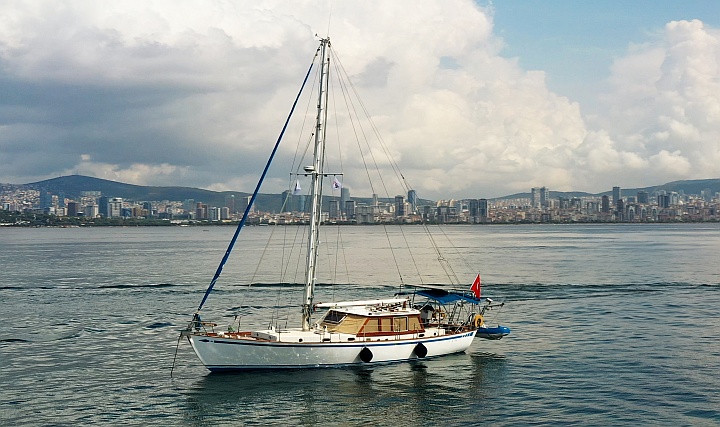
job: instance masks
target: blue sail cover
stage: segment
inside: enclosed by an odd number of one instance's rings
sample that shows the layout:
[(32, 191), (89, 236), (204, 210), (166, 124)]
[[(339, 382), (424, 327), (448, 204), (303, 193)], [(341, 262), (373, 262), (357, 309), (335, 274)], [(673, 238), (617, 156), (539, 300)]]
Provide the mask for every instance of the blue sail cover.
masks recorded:
[(414, 291), (414, 294), (426, 297), (437, 301), (443, 304), (453, 303), (462, 300), (473, 304), (477, 304), (481, 301), (473, 296), (475, 295), (467, 295), (463, 293), (455, 291), (449, 291), (433, 288)]

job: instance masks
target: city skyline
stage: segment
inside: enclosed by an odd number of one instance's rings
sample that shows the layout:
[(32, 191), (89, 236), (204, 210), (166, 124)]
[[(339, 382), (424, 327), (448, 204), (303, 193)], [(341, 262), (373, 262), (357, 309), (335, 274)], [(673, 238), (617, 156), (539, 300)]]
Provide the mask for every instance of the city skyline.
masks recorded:
[[(720, 180), (707, 181), (687, 181), (685, 188), (661, 187), (642, 189), (624, 189), (616, 185), (606, 194), (579, 194), (557, 193), (553, 196), (548, 187), (532, 187), (528, 196), (490, 200), (483, 198), (446, 199), (421, 201), (414, 190), (408, 190), (407, 194), (381, 198), (375, 193), (370, 198), (353, 196), (346, 186), (337, 194), (324, 195), (324, 220), (358, 224), (433, 222), (431, 223), (469, 223), (636, 222), (717, 221), (720, 217)], [(135, 219), (224, 222), (238, 220), (247, 207), (251, 196), (223, 193), (221, 204), (194, 199), (149, 201), (140, 196), (125, 200), (116, 194), (112, 196), (97, 190), (80, 190), (76, 187), (59, 186), (51, 180), (45, 183), (55, 187), (54, 194), (42, 185), (28, 186), (0, 186), (0, 209), (9, 212), (20, 212), (24, 215), (49, 215), (56, 218), (113, 219)], [(297, 186), (292, 190), (284, 191), (274, 207), (266, 205), (264, 210), (252, 205), (250, 219), (256, 223), (281, 224), (287, 225), (307, 222), (304, 195)], [(85, 177), (85, 187), (90, 183), (102, 185), (114, 182)], [(176, 194), (182, 194), (183, 187), (172, 187)], [(109, 193), (123, 191), (121, 187), (116, 190), (106, 188)], [(160, 194), (148, 186), (148, 194)], [(113, 183), (122, 187), (127, 184)]]
[[(483, 198), (491, 200), (525, 197), (529, 199), (532, 205), (537, 205), (551, 197), (549, 193), (555, 193), (554, 199), (559, 196), (599, 197), (605, 194), (612, 195), (612, 201), (617, 200), (616, 190), (620, 195), (621, 189), (626, 192), (653, 191), (657, 189), (665, 191), (678, 191), (677, 187), (688, 187), (688, 191), (681, 189), (680, 192), (691, 194), (698, 194), (707, 189), (713, 193), (720, 192), (720, 178), (714, 179), (688, 180), (662, 183), (655, 183), (646, 187), (629, 188), (615, 185), (596, 193), (590, 193), (576, 190), (562, 191), (544, 186), (536, 185), (518, 193), (508, 194), (495, 197), (474, 193), (457, 197), (440, 197), (436, 199), (431, 199), (418, 194), (416, 190), (412, 189), (406, 195), (409, 200), (465, 200)], [(143, 186), (81, 175), (68, 175), (38, 182), (21, 184), (11, 183), (0, 183), (0, 186), (6, 185), (39, 189), (58, 188), (65, 188), (54, 193), (77, 193), (82, 192), (95, 193), (97, 198), (103, 193), (97, 189), (108, 187), (120, 187), (109, 192), (114, 193), (126, 193), (128, 187), (138, 191), (170, 191), (174, 193), (193, 192), (199, 191), (217, 195), (224, 194), (224, 198), (232, 197), (233, 199), (238, 195), (250, 195), (250, 191), (236, 190), (227, 190), (220, 192), (200, 189), (196, 187), (170, 186), (157, 187), (153, 186)], [(389, 200), (394, 199), (394, 195), (388, 194), (381, 196), (374, 194), (367, 194), (359, 195), (353, 191), (353, 198), (367, 199), (380, 197)], [(342, 204), (348, 199), (351, 188), (344, 186), (339, 194), (324, 194), (331, 197), (339, 195)], [(260, 194), (284, 196), (288, 194), (305, 196), (295, 188), (276, 193), (260, 192)], [(533, 201), (537, 191), (537, 203)], [(198, 199), (208, 199), (200, 195)], [(77, 190), (80, 186), (84, 190)], [(137, 197), (128, 197), (133, 200)]]
[[(596, 193), (621, 182), (625, 187), (645, 187), (658, 182), (715, 177), (720, 159), (720, 4), (709, 2), (584, 2), (560, 1), (541, 5), (528, 1), (494, 3), (482, 1), (356, 2), (284, 4), (216, 1), (96, 2), (41, 0), (33, 3), (10, 1), (3, 12), (14, 19), (0, 21), (0, 85), (4, 93), (0, 139), (0, 182), (23, 183), (74, 173), (144, 185), (181, 185), (218, 191), (252, 187), (316, 46), (315, 35), (328, 33), (404, 175), (423, 198), (461, 198), (472, 191), (492, 198), (528, 190), (537, 183), (557, 190)], [(281, 148), (278, 169), (271, 172), (267, 192), (282, 192), (293, 153)], [(354, 181), (355, 159), (347, 159), (346, 185), (365, 191)]]

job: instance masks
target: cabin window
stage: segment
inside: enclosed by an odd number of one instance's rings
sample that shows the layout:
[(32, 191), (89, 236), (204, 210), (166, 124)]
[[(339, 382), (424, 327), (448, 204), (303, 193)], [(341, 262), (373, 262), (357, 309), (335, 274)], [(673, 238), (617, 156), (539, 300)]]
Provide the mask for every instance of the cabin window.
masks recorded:
[(393, 318), (393, 331), (396, 332), (404, 332), (408, 330), (408, 318), (406, 317), (397, 317)]
[(346, 316), (346, 314), (338, 312), (334, 310), (330, 310), (326, 315), (323, 320), (323, 323), (331, 324), (336, 325), (334, 324), (339, 324)]
[(386, 317), (382, 317), (384, 318), (380, 318), (380, 324), (379, 331), (384, 332), (388, 332), (392, 331), (392, 318)]
[(420, 320), (419, 316), (413, 316), (409, 318), (409, 321), (408, 330), (416, 331), (421, 330), (423, 329)]
[(372, 318), (367, 320), (362, 330), (362, 332), (367, 333), (372, 333), (379, 332), (380, 330), (380, 318)]

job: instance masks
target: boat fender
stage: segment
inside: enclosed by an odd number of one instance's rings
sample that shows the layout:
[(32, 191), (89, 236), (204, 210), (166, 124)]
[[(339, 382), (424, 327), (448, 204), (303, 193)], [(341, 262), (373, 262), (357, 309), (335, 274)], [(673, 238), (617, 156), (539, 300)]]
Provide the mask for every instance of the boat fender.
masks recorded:
[(372, 361), (373, 357), (372, 351), (368, 348), (367, 347), (363, 347), (359, 354), (360, 360), (366, 363), (368, 363)]
[(418, 358), (424, 358), (427, 354), (427, 350), (426, 346), (422, 343), (418, 343), (414, 348), (414, 352)]
[(483, 319), (482, 315), (478, 314), (476, 314), (474, 318), (473, 323), (475, 328), (480, 328), (483, 324)]

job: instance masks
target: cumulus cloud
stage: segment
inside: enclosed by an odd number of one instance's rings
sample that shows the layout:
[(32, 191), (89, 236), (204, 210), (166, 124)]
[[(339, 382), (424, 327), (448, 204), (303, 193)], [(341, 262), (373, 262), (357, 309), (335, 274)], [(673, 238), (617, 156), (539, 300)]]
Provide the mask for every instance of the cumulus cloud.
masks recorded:
[[(347, 1), (324, 5), (316, 2), (160, 0), (117, 2), (46, 1), (6, 3), (0, 22), (0, 153), (3, 159), (0, 182), (24, 183), (74, 172), (132, 183), (151, 185), (184, 185), (221, 190), (250, 191), (289, 108), (318, 42), (314, 35), (330, 33), (335, 48), (405, 176), (424, 198), (495, 197), (541, 185), (560, 190), (603, 191), (613, 185), (650, 185), (673, 179), (717, 176), (714, 168), (720, 159), (719, 33), (697, 21), (670, 22), (655, 40), (630, 47), (626, 56), (615, 61), (604, 98), (606, 112), (589, 120), (581, 115), (581, 106), (547, 89), (544, 72), (522, 70), (516, 60), (500, 57), (504, 42), (494, 34), (492, 13), (469, 0), (436, 1)], [(357, 196), (370, 190), (353, 181), (359, 159), (347, 159), (345, 181)], [(272, 176), (266, 191), (281, 191), (287, 182), (287, 169)], [(289, 167), (295, 148), (282, 148), (278, 163)]]
[(625, 182), (631, 185), (651, 185), (678, 179), (718, 178), (718, 166), (720, 159), (720, 31), (706, 26), (699, 20), (669, 22), (654, 42), (632, 47), (626, 56), (615, 61), (609, 82), (610, 90), (604, 98), (607, 114), (598, 124), (607, 130), (608, 138), (603, 145), (586, 140), (588, 153), (604, 150), (606, 159), (612, 159), (612, 163), (598, 161), (594, 163), (599, 177), (605, 181), (615, 174), (615, 182)]

